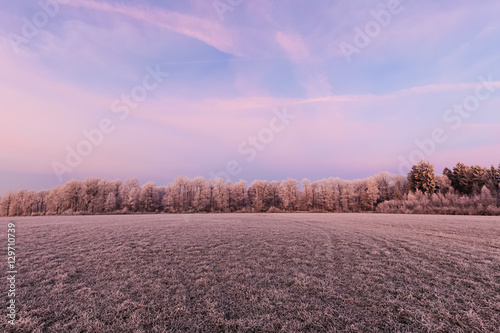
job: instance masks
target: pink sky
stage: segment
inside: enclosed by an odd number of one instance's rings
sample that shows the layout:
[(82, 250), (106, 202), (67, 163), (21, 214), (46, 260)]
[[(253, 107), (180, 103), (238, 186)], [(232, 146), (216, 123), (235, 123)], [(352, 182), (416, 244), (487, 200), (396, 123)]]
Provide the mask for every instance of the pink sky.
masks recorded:
[[(500, 82), (499, 24), (492, 7), (500, 9), (496, 2), (488, 1), (479, 5), (463, 1), (423, 4), (402, 1), (400, 13), (348, 61), (338, 46), (342, 43), (355, 44), (356, 31), (374, 19), (370, 12), (388, 10), (384, 5), (361, 0), (357, 5), (323, 1), (306, 5), (296, 1), (285, 7), (271, 1), (244, 3), (223, 14), (224, 21), (211, 4), (203, 1), (187, 1), (181, 4), (170, 1), (120, 2), (71, 1), (68, 5), (61, 4), (36, 35), (13, 47), (12, 35), (23, 36), (23, 21), (44, 10), (38, 4), (10, 3), (0, 10), (0, 90), (2, 94), (0, 117), (0, 194), (9, 189), (39, 189), (52, 187), (73, 178), (99, 177), (108, 179), (137, 177), (143, 182), (152, 180), (160, 184), (170, 183), (177, 175), (206, 177), (225, 170), (228, 161), (237, 161), (243, 169), (230, 180), (340, 177), (349, 179), (365, 177), (381, 171), (401, 172), (401, 159), (409, 160), (414, 150), (420, 150), (439, 172), (459, 161), (486, 166), (500, 163), (500, 118), (498, 113)], [(76, 166), (68, 166), (67, 148), (76, 150), (81, 141), (89, 141), (82, 132), (95, 129), (103, 119), (109, 119), (113, 127)], [(140, 99), (125, 120), (112, 108), (113, 102), (134, 94)], [(272, 137), (250, 162), (240, 150), (251, 149), (250, 138), (268, 135), (271, 129)], [(435, 145), (429, 154), (417, 143), (429, 141), (435, 128), (443, 129), (446, 141)], [(476, 98), (478, 90), (484, 96), (472, 110), (460, 114), (446, 111)], [(295, 117), (287, 123), (275, 119), (274, 110), (286, 110)], [(270, 123), (285, 125), (282, 130), (274, 132)], [(156, 68), (163, 73), (155, 80), (150, 71)], [(480, 77), (492, 82), (483, 86)]]

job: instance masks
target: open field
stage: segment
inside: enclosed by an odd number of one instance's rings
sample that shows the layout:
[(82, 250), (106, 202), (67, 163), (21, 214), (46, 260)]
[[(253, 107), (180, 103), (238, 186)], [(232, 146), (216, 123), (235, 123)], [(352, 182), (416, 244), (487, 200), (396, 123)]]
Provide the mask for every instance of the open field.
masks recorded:
[[(500, 218), (494, 217), (393, 215), (372, 214), (209, 214), (205, 215), (150, 215), (8, 218), (0, 219), (4, 254), (6, 250), (7, 222), (16, 223), (18, 273), (16, 277), (16, 301), (19, 305), (18, 318), (14, 330), (6, 321), (6, 307), (2, 305), (1, 326), (10, 332), (356, 332), (496, 332), (500, 326)], [(5, 282), (1, 289), (7, 301), (7, 286)], [(1, 275), (4, 282), (7, 269), (4, 268)]]

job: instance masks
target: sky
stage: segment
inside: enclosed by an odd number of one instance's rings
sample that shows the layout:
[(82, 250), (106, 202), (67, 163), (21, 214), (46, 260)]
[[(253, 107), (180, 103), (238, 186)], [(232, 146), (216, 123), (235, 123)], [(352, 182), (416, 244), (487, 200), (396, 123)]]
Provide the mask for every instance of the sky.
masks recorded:
[(72, 179), (98, 178), (111, 179), (137, 177), (142, 183), (151, 181), (166, 186), (178, 176), (212, 178), (220, 176), (232, 181), (262, 179), (272, 180), (338, 177), (345, 179), (363, 178), (383, 171), (404, 174), (421, 159), (434, 163), (437, 173), (460, 162), (488, 167), (500, 164), (500, 2), (492, 0), (477, 2), (461, 0), (428, 1), (242, 0), (134, 0), (122, 1), (72, 0), (3, 1), (0, 10), (0, 195), (8, 190), (52, 188)]

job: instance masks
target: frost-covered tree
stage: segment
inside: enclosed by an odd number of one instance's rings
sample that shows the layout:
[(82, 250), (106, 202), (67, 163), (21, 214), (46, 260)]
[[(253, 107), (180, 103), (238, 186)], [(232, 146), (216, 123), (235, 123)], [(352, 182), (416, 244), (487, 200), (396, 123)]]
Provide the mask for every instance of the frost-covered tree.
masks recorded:
[(48, 194), (48, 191), (38, 191), (40, 192), (35, 192), (35, 198), (33, 210), (32, 214), (37, 215), (41, 215), (46, 213), (47, 211), (47, 205), (46, 198)]
[(402, 200), (407, 193), (408, 192), (407, 187), (408, 189), (407, 183), (408, 185), (407, 178), (401, 175), (394, 175), (393, 178), (394, 186), (393, 195), (393, 199), (398, 200)]
[(268, 183), (268, 185), (266, 189), (265, 198), (265, 206), (270, 208), (273, 207), (278, 209), (282, 209), (280, 194), (282, 190), (281, 185), (281, 183), (277, 181), (273, 181)]
[(438, 174), (438, 175), (435, 176), (436, 187), (436, 191), (439, 193), (443, 194), (443, 195), (447, 193), (453, 189), (450, 179), (447, 176)]
[(298, 202), (300, 190), (298, 185), (298, 181), (294, 179), (289, 178), (282, 182), (281, 200), (283, 203), (284, 209), (288, 211), (296, 211), (298, 208)]
[(21, 216), (23, 215), (23, 211), (26, 192), (25, 190), (20, 190), (16, 192), (15, 192), (12, 199), (12, 202), (10, 203), (9, 216)]
[(175, 206), (174, 198), (173, 189), (171, 186), (167, 186), (163, 189), (165, 193), (162, 200), (162, 205), (165, 212), (170, 213), (175, 213), (177, 212)]
[(123, 208), (124, 200), (122, 196), (121, 197), (122, 182), (118, 179), (115, 180), (109, 183), (109, 191), (115, 195), (116, 205), (116, 210), (120, 210)]
[(111, 193), (108, 193), (105, 204), (105, 211), (108, 212), (114, 212), (117, 208), (117, 201), (115, 193), (109, 192)]
[(331, 204), (333, 193), (333, 186), (327, 179), (323, 179), (318, 181), (314, 182), (315, 186), (314, 188), (315, 196), (315, 204), (317, 209), (325, 211), (333, 211), (333, 208)]
[(340, 178), (336, 177), (335, 178), (331, 177), (328, 179), (332, 187), (333, 197), (332, 195), (331, 202), (332, 200), (331, 205), (334, 206), (334, 211), (340, 211), (342, 210), (341, 203), (341, 196), (342, 182), (343, 182)]
[(165, 195), (163, 199), (163, 203), (165, 211), (179, 213), (191, 211), (193, 208), (193, 201), (195, 193), (193, 190), (193, 186), (191, 181), (187, 178), (183, 176), (180, 176), (175, 179), (173, 183), (165, 187)]
[(10, 216), (10, 210), (12, 203), (14, 199), (14, 193), (12, 192), (8, 192), (0, 201), (0, 215), (3, 216)]
[(481, 203), (486, 207), (487, 207), (491, 205), (495, 205), (496, 201), (496, 200), (489, 189), (488, 189), (486, 185), (484, 185), (481, 190), (480, 196), (481, 200)]
[(62, 193), (63, 209), (64, 211), (69, 210), (76, 212), (82, 208), (82, 201), (83, 195), (81, 182), (75, 180), (71, 180), (64, 185), (62, 189)]
[(459, 162), (453, 169), (453, 171), (447, 168), (444, 169), (443, 174), (447, 176), (450, 180), (453, 187), (458, 193), (465, 194), (472, 194), (472, 181), (471, 177), (470, 168), (464, 164)]
[(479, 194), (481, 193), (481, 189), (488, 183), (488, 170), (485, 168), (480, 167), (480, 166), (475, 165), (470, 167), (470, 171), (471, 175), (470, 177), (472, 182), (472, 193), (475, 194)]
[(307, 178), (302, 181), (303, 190), (301, 191), (297, 180), (289, 178), (281, 182), (262, 180), (256, 180), (248, 188), (246, 182), (241, 180), (234, 184), (223, 179), (211, 179), (178, 177), (170, 184), (164, 187), (157, 187), (154, 183), (150, 182), (141, 187), (138, 179), (128, 179), (123, 184), (120, 180), (110, 181), (89, 178), (84, 181), (73, 180), (47, 191), (29, 191), (23, 190), (8, 193), (0, 199), (0, 215), (5, 216), (51, 215), (78, 212), (86, 212), (96, 214), (107, 212), (154, 212), (163, 211), (171, 213), (202, 212), (260, 212), (285, 210), (290, 211), (304, 210), (313, 211), (342, 211), (347, 212), (375, 210), (385, 212), (463, 214), (481, 214), (500, 215), (500, 167), (483, 168), (478, 166), (467, 166), (459, 162), (453, 170), (445, 169), (443, 175), (435, 175), (432, 164), (421, 161), (418, 165), (414, 166), (407, 177), (385, 173), (380, 173), (373, 177), (351, 181), (334, 178), (323, 179), (312, 182)]
[(158, 209), (160, 205), (159, 192), (154, 182), (148, 182), (141, 187), (139, 198), (139, 204), (141, 208), (141, 211), (146, 212), (154, 212)]
[(500, 185), (500, 164), (497, 169), (496, 167), (492, 165), (490, 169), (491, 189), (489, 190), (494, 191), (499, 191)]
[(214, 191), (215, 205), (214, 210), (221, 212), (225, 212), (229, 211), (230, 191), (229, 192), (230, 184), (226, 184), (225, 178), (218, 177), (220, 178), (215, 179), (214, 186), (215, 184)]
[(47, 204), (47, 214), (50, 215), (58, 215), (62, 213), (63, 201), (63, 197), (60, 193), (62, 192), (62, 186), (58, 186), (58, 187), (51, 189), (48, 193), (46, 198)]
[(426, 194), (431, 194), (435, 192), (435, 188), (436, 186), (435, 181), (434, 166), (429, 163), (421, 160), (418, 164), (413, 166), (411, 170), (408, 174), (408, 183), (410, 190), (414, 192), (418, 190)]
[(84, 210), (92, 213), (96, 212), (96, 199), (99, 193), (99, 179), (91, 178), (87, 178), (83, 183), (83, 199), (82, 201)]
[(363, 209), (366, 210), (373, 210), (376, 203), (380, 196), (380, 186), (377, 182), (373, 177), (370, 177), (364, 180), (365, 184), (366, 190), (365, 189), (366, 198), (362, 205)]
[(312, 209), (313, 191), (312, 187), (312, 183), (310, 179), (305, 178), (301, 180), (301, 185), (303, 189), (301, 195), (300, 205), (300, 209), (303, 211), (308, 211)]
[(488, 186), (490, 190), (494, 190), (495, 191), (498, 185), (497, 171), (494, 167), (491, 169), (484, 168), (476, 165), (468, 166), (462, 163), (457, 163), (452, 172), (449, 168), (444, 168), (443, 174), (449, 178), (454, 189), (461, 194), (469, 195), (474, 194), (479, 195), (484, 185)]
[(178, 176), (171, 185), (172, 189), (172, 197), (174, 204), (174, 210), (177, 212), (186, 212), (189, 208), (189, 179), (183, 176)]
[(93, 204), (95, 212), (99, 213), (103, 213), (106, 209), (105, 204), (109, 193), (114, 193), (114, 187), (111, 182), (110, 182), (106, 180), (99, 180), (97, 184), (98, 191), (96, 196), (93, 200)]
[[(249, 189), (249, 196), (253, 206), (254, 211), (257, 212), (263, 212), (265, 209), (265, 197), (267, 189), (268, 183), (267, 181), (263, 180), (255, 180), (251, 185)], [(266, 210), (269, 208), (268, 206)]]
[(391, 174), (387, 172), (381, 172), (377, 174), (376, 174), (374, 179), (378, 188), (380, 194), (379, 195), (381, 201), (390, 200), (391, 198), (391, 190), (392, 180), (393, 178)]
[(22, 215), (25, 216), (31, 216), (36, 209), (37, 203), (37, 193), (34, 191), (26, 191), (24, 197), (22, 201)]
[(207, 184), (206, 180), (202, 177), (196, 177), (191, 181), (191, 185), (193, 194), (193, 201), (192, 205), (195, 212), (206, 212), (210, 211), (209, 206), (209, 199), (207, 193), (208, 193)]
[(132, 187), (128, 193), (127, 202), (127, 207), (130, 212), (138, 212), (140, 207), (140, 199), (139, 201), (141, 191), (140, 187), (134, 187), (133, 189)]
[(241, 210), (246, 211), (248, 204), (248, 200), (247, 183), (243, 180), (241, 180), (236, 183), (232, 185), (232, 191), (231, 189), (232, 196), (231, 207), (232, 211), (239, 211)]
[(345, 212), (353, 211), (354, 205), (355, 207), (355, 202), (354, 185), (352, 181), (343, 181), (339, 184), (340, 196), (340, 206), (342, 211)]

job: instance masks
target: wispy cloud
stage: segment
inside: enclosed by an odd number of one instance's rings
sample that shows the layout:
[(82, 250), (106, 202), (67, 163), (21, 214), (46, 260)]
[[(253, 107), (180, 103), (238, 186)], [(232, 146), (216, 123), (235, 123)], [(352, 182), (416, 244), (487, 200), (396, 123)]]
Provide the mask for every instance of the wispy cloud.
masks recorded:
[(280, 46), (285, 50), (288, 55), (294, 62), (298, 63), (302, 63), (308, 59), (310, 55), (309, 51), (303, 40), (300, 36), (293, 34), (289, 34), (279, 31), (276, 34), (276, 39)]
[(223, 52), (238, 56), (242, 54), (236, 49), (233, 37), (229, 31), (217, 21), (179, 13), (158, 8), (139, 7), (135, 6), (134, 7), (121, 4), (114, 4), (89, 0), (75, 0), (68, 3), (72, 6), (89, 9), (95, 11), (107, 14), (116, 14), (140, 21), (144, 24), (150, 24), (176, 32), (199, 40)]

